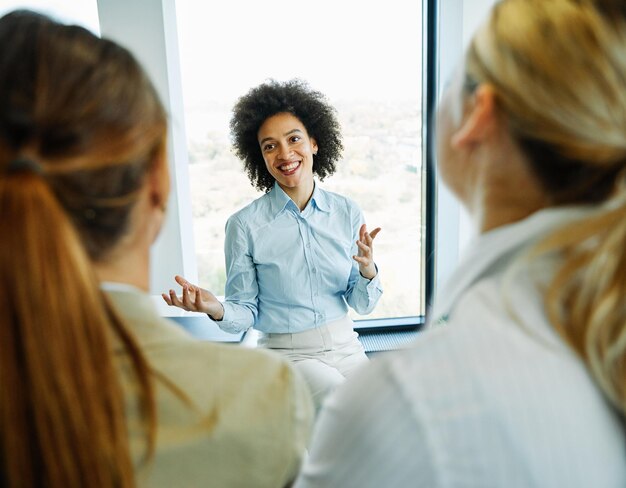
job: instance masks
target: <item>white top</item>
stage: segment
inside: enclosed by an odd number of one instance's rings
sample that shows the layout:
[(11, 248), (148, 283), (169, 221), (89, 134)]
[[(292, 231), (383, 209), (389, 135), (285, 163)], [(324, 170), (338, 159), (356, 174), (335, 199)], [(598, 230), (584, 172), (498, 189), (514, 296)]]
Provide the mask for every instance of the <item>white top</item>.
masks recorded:
[(548, 281), (554, 264), (547, 258), (520, 266), (517, 273), (510, 273), (515, 261), (529, 246), (565, 222), (580, 218), (588, 209), (547, 209), (515, 224), (502, 227), (479, 237), (439, 298), (433, 314), (435, 322), (449, 324), (423, 333), (410, 349), (378, 358), (333, 394), (323, 409), (314, 433), (310, 455), (295, 486), (300, 487), (429, 487), (500, 487), (609, 488), (626, 487), (626, 437), (623, 424), (605, 400), (583, 364), (555, 333), (544, 315), (539, 283)]

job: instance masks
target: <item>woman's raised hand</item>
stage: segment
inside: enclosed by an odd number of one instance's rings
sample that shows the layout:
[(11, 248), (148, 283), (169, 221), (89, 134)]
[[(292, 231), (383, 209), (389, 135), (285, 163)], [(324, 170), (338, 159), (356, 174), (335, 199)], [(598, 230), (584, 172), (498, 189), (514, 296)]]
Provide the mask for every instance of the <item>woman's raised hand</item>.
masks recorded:
[(199, 287), (191, 283), (181, 276), (176, 275), (175, 280), (182, 288), (182, 296), (177, 296), (174, 290), (170, 289), (168, 294), (162, 293), (163, 300), (169, 305), (178, 307), (184, 310), (189, 311), (205, 313), (215, 320), (221, 320), (224, 314), (224, 310), (220, 301), (209, 291)]
[(359, 234), (359, 239), (356, 243), (358, 247), (358, 254), (352, 258), (359, 263), (359, 270), (362, 276), (367, 279), (372, 279), (377, 275), (376, 267), (374, 263), (373, 252), (373, 240), (380, 231), (380, 227), (375, 228), (372, 232), (367, 232), (366, 224), (364, 224), (360, 227)]

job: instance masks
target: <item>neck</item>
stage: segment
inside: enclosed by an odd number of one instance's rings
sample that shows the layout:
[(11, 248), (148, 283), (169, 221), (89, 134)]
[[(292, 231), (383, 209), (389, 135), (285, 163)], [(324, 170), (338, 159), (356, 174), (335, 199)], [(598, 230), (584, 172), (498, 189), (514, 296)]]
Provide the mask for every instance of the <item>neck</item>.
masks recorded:
[(472, 212), (476, 226), (480, 233), (484, 233), (501, 226), (513, 223), (523, 219), (529, 216), (542, 208), (542, 205), (531, 206), (524, 204), (516, 204), (514, 201), (507, 204), (501, 204), (498, 208), (493, 208), (488, 205), (482, 206), (481, 210)]
[(288, 187), (286, 188), (279, 184), (283, 190), (298, 207), (300, 211), (304, 210), (311, 198), (314, 190), (314, 182), (312, 178), (311, 180), (296, 187), (290, 188)]
[(124, 249), (123, 252), (115, 252), (102, 261), (94, 263), (95, 270), (99, 280), (104, 281), (129, 284), (147, 292), (149, 291), (149, 249), (141, 250)]
[(513, 142), (501, 137), (498, 150), (477, 158), (472, 166), (474, 170), (466, 179), (468, 185), (463, 200), (475, 223), (477, 230), (481, 233), (521, 220), (550, 204), (547, 195), (530, 169), (525, 157)]
[(477, 185), (471, 201), (468, 206), (478, 231), (482, 233), (523, 219), (550, 204), (545, 194), (532, 176), (527, 171), (516, 171), (512, 177), (511, 172), (503, 172), (492, 172), (485, 178), (481, 175), (482, 182)]

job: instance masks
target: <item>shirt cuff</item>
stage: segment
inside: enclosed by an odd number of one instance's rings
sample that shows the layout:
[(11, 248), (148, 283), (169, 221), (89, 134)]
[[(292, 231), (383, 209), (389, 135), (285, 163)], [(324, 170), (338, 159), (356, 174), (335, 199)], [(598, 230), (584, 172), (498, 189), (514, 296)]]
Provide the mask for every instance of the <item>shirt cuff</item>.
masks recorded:
[(371, 280), (364, 277), (359, 273), (359, 281), (360, 287), (364, 288), (368, 292), (368, 296), (374, 289), (378, 290), (382, 293), (382, 285), (380, 281), (380, 274), (378, 268), (375, 263), (376, 270), (376, 274)]
[(359, 269), (359, 274), (361, 278), (367, 281), (372, 281), (376, 279), (378, 277), (379, 273), (378, 267), (377, 266), (375, 262), (374, 264), (376, 272), (375, 276), (373, 278), (369, 279), (363, 276)]
[(220, 328), (226, 332), (234, 333), (238, 333), (243, 331), (243, 330), (236, 319), (236, 312), (231, 304), (225, 301), (222, 304), (224, 310), (224, 314), (221, 320), (215, 322)]

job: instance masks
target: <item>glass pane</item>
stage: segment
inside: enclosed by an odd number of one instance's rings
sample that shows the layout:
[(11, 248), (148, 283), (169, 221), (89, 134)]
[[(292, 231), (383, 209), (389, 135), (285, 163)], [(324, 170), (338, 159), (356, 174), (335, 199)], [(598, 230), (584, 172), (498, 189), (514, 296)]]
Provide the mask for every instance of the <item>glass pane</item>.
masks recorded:
[(241, 163), (230, 152), (228, 129), (231, 108), (238, 97), (270, 77), (279, 80), (298, 78), (308, 81), (313, 88), (326, 94), (337, 109), (343, 130), (345, 151), (336, 174), (322, 182), (322, 188), (352, 197), (363, 210), (369, 228), (383, 227), (375, 243), (375, 258), (380, 270), (385, 292), (376, 309), (367, 319), (423, 315), (422, 200), (421, 188), (422, 4), (415, 0), (393, 0), (371, 3), (360, 0), (322, 0), (298, 6), (285, 0), (209, 2), (176, 0), (186, 125), (189, 142), (191, 192), (194, 222), (194, 231), (200, 284), (218, 294), (224, 294), (224, 225), (230, 215), (260, 195), (249, 183)]

